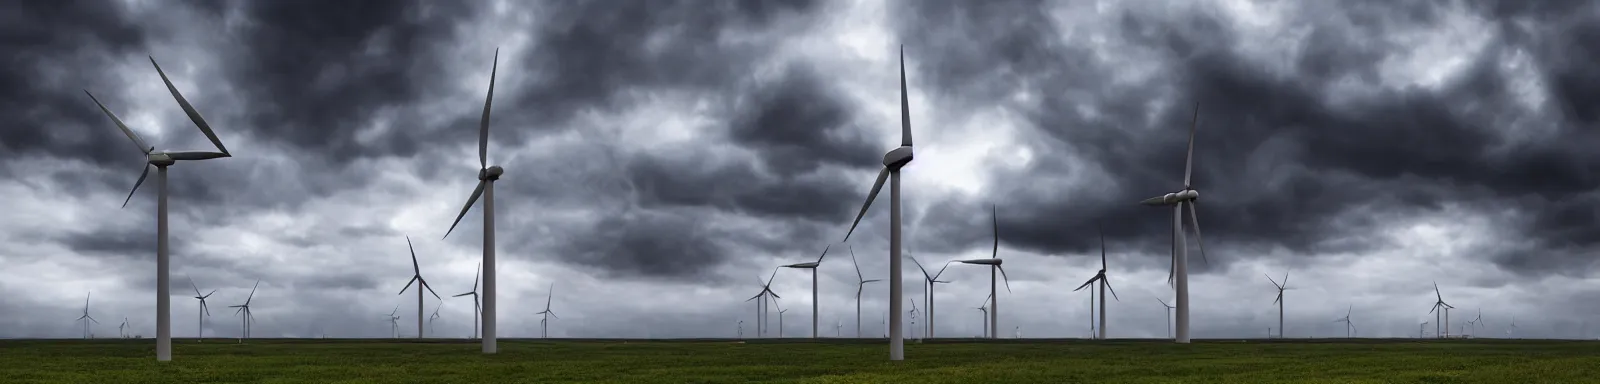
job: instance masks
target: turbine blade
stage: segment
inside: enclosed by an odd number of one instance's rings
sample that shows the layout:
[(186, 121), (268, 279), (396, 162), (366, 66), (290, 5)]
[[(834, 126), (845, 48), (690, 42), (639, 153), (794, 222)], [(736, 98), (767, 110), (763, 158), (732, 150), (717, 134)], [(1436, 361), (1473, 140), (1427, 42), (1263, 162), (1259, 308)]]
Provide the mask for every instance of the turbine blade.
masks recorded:
[(1209, 265), (1209, 263), (1204, 248), (1204, 243), (1203, 238), (1198, 220), (1196, 206), (1198, 202), (1192, 200), (1182, 203), (1188, 206), (1190, 221), (1196, 236), (1196, 243), (1202, 257), (1202, 261)]
[(816, 263), (820, 264), (820, 263), (831, 248), (831, 244), (829, 244), (821, 254), (817, 260)]
[(553, 283), (551, 283), (549, 290), (547, 294), (547, 304), (545, 308), (547, 312), (550, 308), (551, 302), (553, 298)]
[[(864, 277), (859, 268), (859, 265), (853, 252), (853, 247), (846, 245), (852, 258), (852, 262), (854, 269), (858, 276), (858, 281), (864, 281)], [(924, 270), (924, 274), (926, 275), (926, 271)], [(920, 269), (920, 264), (918, 264), (918, 265)]]
[(553, 311), (548, 312), (548, 313), (552, 318), (559, 319), (559, 315), (558, 317)]
[(1099, 277), (1095, 277), (1088, 280), (1077, 288), (1073, 290), (1075, 292), (1083, 289), (1090, 286)]
[(497, 48), (494, 55), (491, 74), (491, 79), (480, 121), (480, 135), (479, 146), (480, 168), (487, 169), (486, 160), (488, 134), (490, 115), (495, 79), (497, 72), (498, 48)]
[(904, 48), (902, 44), (900, 55), (901, 100), (902, 114), (902, 146), (911, 147), (913, 144), (909, 114), (909, 108), (904, 61)]
[(1286, 272), (1284, 281), (1280, 287), (1281, 288), (1287, 289), (1287, 283), (1289, 275), (1287, 272)]
[(201, 304), (201, 308), (205, 314), (205, 315), (209, 317), (210, 316), (208, 306), (202, 299)]
[(1273, 302), (1273, 304), (1276, 304), (1280, 302), (1282, 298), (1282, 292), (1280, 291)]
[(443, 238), (447, 238), (448, 236), (459, 223), (460, 221), (468, 211), (476, 202), (481, 196), (485, 187), (486, 180), (480, 180), (477, 186), (460, 212), (452, 225)]
[(1139, 204), (1144, 205), (1165, 205), (1166, 203), (1163, 195), (1154, 197), (1139, 201)]
[(927, 271), (914, 256), (908, 255), (906, 257), (913, 261), (913, 262), (925, 276), (925, 279), (930, 281), (935, 279), (935, 277), (929, 275)]
[(421, 278), (420, 275), (417, 278), (423, 288), (424, 288), (431, 294), (436, 297), (436, 299), (442, 300), (442, 296), (441, 298), (431, 287), (431, 285), (427, 283), (425, 279)]
[(258, 288), (260, 280), (257, 280), (250, 293), (245, 304), (247, 307), (253, 298), (253, 294), (256, 290), (256, 288)]
[(1099, 235), (1100, 245), (1101, 251), (1102, 271), (1107, 268), (1106, 255), (1106, 249), (1105, 245), (1103, 232), (1097, 223), (1097, 232)]
[(994, 268), (998, 269), (1001, 275), (1003, 283), (1004, 283), (1007, 289), (1008, 293), (1012, 291), (1009, 287), (1009, 280), (1007, 276), (1003, 267), (997, 264)]
[(467, 292), (469, 293), (464, 293), (452, 296), (453, 297), (460, 297), (464, 296), (471, 295), (475, 294), (475, 292)]
[(871, 204), (880, 191), (889, 176), (889, 169), (886, 167), (881, 169), (871, 190), (853, 223), (850, 229), (847, 233), (842, 242), (847, 242), (854, 229), (858, 226)]
[(408, 280), (408, 283), (402, 289), (398, 294), (404, 294), (407, 289), (414, 283), (419, 279), (419, 276), (414, 276), (412, 279)]
[(1264, 272), (1264, 274), (1274, 286), (1280, 289), (1284, 288), (1280, 285), (1274, 280), (1270, 278), (1270, 275), (1266, 275)]
[(1436, 296), (1438, 300), (1438, 301), (1442, 302), (1442, 295), (1439, 290), (1436, 282), (1433, 283), (1436, 292)]
[(1110, 285), (1109, 280), (1102, 276), (1101, 281), (1110, 292), (1113, 296), (1114, 300), (1120, 302), (1120, 300), (1111, 284)]
[(991, 258), (997, 258), (998, 245), (999, 241), (998, 233), (997, 206), (992, 204), (992, 217), (993, 239), (992, 253)]
[(220, 141), (209, 125), (200, 114), (179, 92), (152, 57), (149, 58), (157, 70), (165, 84), (173, 96), (187, 115), (222, 154), (232, 157), (230, 153)]
[(1191, 129), (1188, 142), (1188, 148), (1186, 156), (1186, 163), (1184, 183), (1184, 188), (1188, 190), (1191, 186), (1192, 166), (1192, 158), (1195, 134), (1197, 126), (1199, 103), (1196, 102), (1194, 112), (1191, 124)]
[(482, 265), (481, 260), (475, 272), (475, 277), (474, 284), (472, 292), (475, 294), (478, 287), (479, 278), (482, 270)]
[(420, 269), (415, 252), (414, 247), (409, 239), (409, 236), (405, 236), (408, 244), (408, 249), (410, 250), (411, 256), (413, 262), (414, 272), (417, 276), (420, 276)]
[(150, 170), (152, 166), (147, 162), (140, 176), (137, 180), (136, 183), (127, 196), (123, 205), (121, 206), (125, 208), (127, 204), (131, 201), (132, 196), (147, 178), (149, 174)]
[(85, 92), (114, 123), (138, 148), (141, 152), (147, 155), (152, 152), (153, 147), (149, 146), (145, 141), (129, 128), (113, 113), (95, 98), (92, 94), (85, 90)]

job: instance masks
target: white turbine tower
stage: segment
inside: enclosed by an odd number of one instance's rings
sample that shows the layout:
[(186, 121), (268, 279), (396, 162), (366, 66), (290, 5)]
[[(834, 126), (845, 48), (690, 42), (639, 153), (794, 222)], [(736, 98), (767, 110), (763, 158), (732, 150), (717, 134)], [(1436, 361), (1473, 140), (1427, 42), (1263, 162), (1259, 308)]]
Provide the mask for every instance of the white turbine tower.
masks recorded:
[(454, 297), (471, 296), (474, 302), (473, 312), (474, 316), (473, 326), (474, 324), (473, 338), (478, 337), (479, 325), (480, 324), (479, 315), (481, 312), (481, 308), (478, 293), (478, 289), (479, 277), (481, 273), (481, 262), (479, 268), (475, 274), (475, 278), (473, 287), (471, 291), (452, 296)]
[(1278, 282), (1270, 278), (1270, 275), (1265, 275), (1269, 280), (1277, 289), (1278, 292), (1273, 303), (1278, 305), (1279, 313), (1279, 320), (1278, 335), (1281, 340), (1284, 336), (1284, 291), (1291, 288), (1287, 288), (1287, 280), (1288, 274), (1286, 273), (1284, 280), (1281, 284)]
[(1114, 298), (1120, 302), (1120, 298), (1116, 297), (1114, 289), (1110, 287), (1106, 275), (1106, 257), (1103, 233), (1101, 233), (1100, 238), (1102, 267), (1097, 274), (1073, 291), (1081, 290), (1088, 287), (1099, 281), (1100, 297), (1098, 339), (1107, 339), (1106, 308), (1105, 294), (1107, 289), (1109, 289)]
[(842, 242), (847, 242), (850, 235), (861, 220), (886, 181), (890, 181), (890, 248), (889, 283), (890, 287), (889, 310), (890, 315), (889, 330), (890, 361), (904, 360), (904, 348), (902, 328), (902, 273), (901, 269), (902, 233), (900, 170), (913, 160), (911, 124), (909, 118), (909, 105), (907, 95), (902, 45), (900, 69), (902, 126), (901, 135), (901, 146), (886, 153), (882, 162), (884, 166), (878, 175), (861, 209)]
[(911, 255), (907, 255), (919, 269), (924, 276), (925, 300), (925, 304), (928, 309), (928, 314), (926, 323), (926, 333), (930, 339), (935, 336), (934, 317), (934, 288), (936, 283), (949, 283), (952, 281), (937, 280), (953, 261), (948, 261), (937, 273), (929, 274), (926, 268), (917, 260)]
[[(856, 296), (856, 320), (857, 326), (856, 338), (862, 338), (861, 329), (861, 296), (865, 285), (869, 283), (883, 281), (880, 279), (865, 279), (860, 269), (855, 256), (853, 253), (853, 247), (847, 247), (851, 254), (852, 262), (855, 270), (858, 275), (858, 290)], [(780, 324), (781, 322), (781, 312), (780, 314)]]
[(424, 303), (423, 288), (433, 295), (442, 302), (442, 298), (437, 294), (420, 274), (420, 269), (412, 243), (407, 235), (408, 248), (410, 251), (414, 269), (414, 275), (402, 289), (398, 294), (403, 294), (413, 284), (420, 283), (417, 295), (417, 315), (418, 339), (424, 338), (424, 323), (423, 319), (424, 309)]
[[(1003, 280), (1008, 292), (1011, 292), (1009, 281), (1002, 266), (1003, 259), (997, 257), (999, 239), (998, 234), (997, 207), (992, 207), (993, 243), (991, 258), (987, 259), (959, 260), (958, 263), (978, 265), (986, 265), (991, 267), (991, 289), (988, 313), (990, 317), (988, 323), (988, 334), (990, 338), (998, 338), (998, 309), (997, 280)], [(998, 270), (999, 276), (995, 276)]]
[(199, 307), (197, 313), (197, 342), (203, 342), (203, 330), (205, 318), (209, 316), (209, 311), (205, 300), (215, 293), (215, 289), (208, 293), (202, 295), (193, 281), (191, 276), (190, 278), (192, 287), (196, 293), (195, 299), (199, 300)]
[(482, 352), (486, 354), (497, 354), (496, 329), (497, 320), (496, 303), (495, 235), (494, 218), (494, 183), (503, 173), (503, 168), (499, 165), (487, 166), (488, 132), (495, 77), (497, 73), (497, 48), (492, 66), (490, 83), (480, 120), (479, 139), (479, 151), (480, 169), (478, 177), (480, 181), (449, 230), (444, 237), (449, 235), (471, 207), (482, 197), (484, 201), (482, 213), (483, 220), (482, 269), (483, 278), (482, 307)]
[(818, 327), (818, 296), (817, 271), (821, 262), (832, 245), (828, 245), (816, 261), (812, 262), (800, 263), (780, 266), (784, 268), (807, 269), (811, 271), (812, 279), (812, 291), (813, 295), (812, 300), (813, 307), (812, 318), (812, 338), (819, 338)]
[(1189, 138), (1186, 158), (1183, 190), (1140, 201), (1140, 204), (1152, 206), (1170, 206), (1174, 207), (1172, 269), (1169, 279), (1175, 280), (1176, 334), (1175, 343), (1190, 343), (1190, 309), (1188, 280), (1187, 245), (1183, 222), (1183, 213), (1186, 206), (1189, 213), (1190, 223), (1197, 239), (1197, 244), (1203, 260), (1205, 256), (1201, 231), (1198, 221), (1196, 208), (1199, 192), (1191, 187), (1194, 139), (1197, 123), (1199, 103), (1196, 103)]
[(147, 157), (147, 164), (125, 201), (124, 207), (148, 176), (151, 165), (158, 169), (156, 181), (158, 192), (157, 223), (157, 337), (156, 353), (158, 361), (171, 361), (171, 338), (169, 270), (169, 242), (167, 168), (179, 161), (195, 161), (227, 157), (231, 156), (207, 123), (188, 101), (182, 96), (151, 56), (151, 61), (170, 92), (182, 109), (216, 148), (220, 152), (200, 151), (157, 151), (129, 128), (115, 115), (86, 90), (84, 91), (115, 124)]

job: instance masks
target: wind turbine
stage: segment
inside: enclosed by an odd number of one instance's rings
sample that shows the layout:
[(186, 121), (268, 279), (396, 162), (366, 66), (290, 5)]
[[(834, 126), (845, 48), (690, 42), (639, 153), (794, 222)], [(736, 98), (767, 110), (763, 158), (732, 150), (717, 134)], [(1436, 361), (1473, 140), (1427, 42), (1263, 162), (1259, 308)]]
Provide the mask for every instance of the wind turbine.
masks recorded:
[[(1434, 283), (1437, 301), (1430, 310), (1430, 314), (1436, 314), (1436, 336), (1443, 338), (1448, 338), (1448, 309), (1454, 308), (1442, 300), (1442, 295), (1438, 289), (1437, 282)], [(1443, 322), (1437, 322), (1442, 314), (1443, 316)], [(1443, 333), (1439, 332), (1443, 323)], [(1440, 311), (1441, 307), (1445, 310)]]
[[(1473, 330), (1473, 335), (1477, 335), (1477, 330), (1482, 324), (1481, 312), (1481, 308), (1479, 308), (1478, 313), (1475, 319), (1474, 319), (1469, 322), (1472, 326)], [(1587, 324), (1585, 321), (1585, 326)]]
[(122, 338), (127, 338), (126, 329), (128, 325), (128, 320), (125, 316), (124, 322), (119, 325), (119, 336)]
[(819, 338), (818, 327), (818, 298), (817, 269), (831, 246), (832, 245), (828, 245), (816, 261), (812, 262), (800, 263), (780, 266), (784, 268), (809, 269), (811, 272), (813, 285), (812, 290), (813, 295), (812, 302), (813, 306), (812, 319), (812, 338)]
[(901, 320), (903, 304), (901, 280), (902, 229), (900, 173), (901, 169), (913, 160), (912, 136), (905, 76), (903, 46), (901, 46), (900, 74), (901, 80), (901, 146), (886, 153), (882, 162), (884, 166), (878, 175), (862, 207), (842, 242), (847, 242), (850, 235), (861, 220), (886, 181), (890, 181), (890, 248), (889, 283), (890, 287), (889, 310), (890, 316), (889, 327), (890, 361), (904, 360), (904, 348)]
[(171, 361), (171, 338), (169, 268), (169, 241), (167, 168), (179, 161), (197, 161), (231, 156), (199, 112), (184, 98), (164, 73), (154, 59), (150, 57), (151, 62), (174, 98), (187, 115), (216, 148), (220, 152), (200, 151), (157, 151), (128, 127), (115, 115), (86, 90), (84, 91), (113, 122), (136, 146), (147, 158), (147, 164), (124, 203), (123, 208), (148, 176), (152, 165), (158, 169), (156, 181), (158, 192), (157, 223), (157, 361)]
[(478, 329), (480, 323), (479, 318), (479, 314), (481, 310), (478, 293), (478, 283), (482, 265), (480, 262), (479, 268), (475, 274), (475, 278), (473, 287), (471, 291), (452, 296), (455, 297), (472, 296), (474, 307), (474, 319), (473, 324), (474, 326), (473, 337), (478, 337)]
[[(836, 338), (841, 336), (842, 322), (840, 322), (836, 317)], [(781, 319), (781, 315), (780, 313), (780, 317)]]
[(437, 336), (436, 330), (436, 326), (435, 328), (433, 324), (433, 321), (442, 316), (438, 313), (442, 306), (442, 301), (436, 306), (436, 310), (429, 316), (428, 324), (429, 323), (429, 331), (434, 331)]
[(779, 320), (779, 324), (778, 337), (783, 339), (783, 333), (785, 328), (784, 325), (784, 315), (788, 309), (782, 309), (780, 305), (779, 310), (780, 317)]
[(764, 330), (766, 322), (762, 312), (767, 310), (765, 297), (769, 295), (775, 298), (782, 298), (770, 289), (770, 285), (775, 278), (777, 270), (776, 267), (767, 280), (763, 282), (758, 278), (758, 283), (763, 288), (758, 294), (746, 300), (746, 302), (753, 300), (761, 299), (757, 303), (756, 319), (757, 321), (757, 337), (764, 337)]
[(1196, 208), (1199, 192), (1192, 188), (1192, 167), (1194, 138), (1197, 125), (1199, 103), (1196, 103), (1188, 143), (1183, 190), (1144, 200), (1139, 204), (1151, 206), (1173, 206), (1173, 245), (1172, 269), (1169, 279), (1175, 281), (1176, 331), (1175, 343), (1191, 343), (1189, 321), (1190, 309), (1188, 280), (1187, 245), (1183, 222), (1183, 213), (1186, 206), (1189, 213), (1190, 223), (1195, 233), (1199, 250), (1204, 262), (1205, 256), (1202, 236), (1198, 221)]
[(988, 333), (990, 338), (997, 338), (998, 332), (998, 299), (996, 283), (997, 278), (994, 274), (998, 271), (999, 277), (1004, 279), (1008, 293), (1010, 292), (1009, 281), (1005, 274), (1002, 264), (1003, 260), (997, 257), (999, 239), (998, 234), (997, 207), (992, 205), (992, 218), (994, 237), (991, 258), (987, 259), (959, 260), (958, 263), (991, 266), (991, 294), (988, 314), (990, 318), (988, 322), (989, 329)]
[(541, 320), (541, 334), (542, 338), (547, 338), (547, 321), (549, 317), (559, 318), (551, 309), (551, 303), (553, 299), (553, 283), (551, 283), (549, 292), (547, 294), (547, 304), (543, 311), (536, 313), (545, 316)]
[(209, 316), (209, 311), (205, 300), (210, 296), (215, 293), (215, 289), (208, 293), (202, 295), (193, 281), (192, 277), (190, 277), (192, 287), (196, 294), (195, 299), (199, 300), (199, 307), (197, 313), (197, 342), (203, 342), (203, 331), (205, 318)]
[(85, 339), (89, 339), (91, 334), (90, 327), (91, 329), (90, 322), (98, 325), (98, 321), (92, 318), (89, 314), (89, 299), (93, 292), (86, 294), (86, 295), (85, 307), (82, 316), (76, 320), (83, 321), (83, 333)]
[(930, 338), (933, 337), (935, 328), (933, 319), (934, 305), (934, 285), (938, 283), (950, 283), (950, 281), (937, 280), (953, 261), (948, 261), (937, 273), (929, 274), (926, 268), (917, 261), (914, 256), (908, 255), (924, 276), (925, 300), (928, 311), (926, 331)]
[(987, 309), (987, 300), (985, 300), (985, 305), (975, 308), (980, 311), (983, 325), (983, 333), (982, 337), (988, 338), (988, 334), (989, 330), (988, 323), (989, 319)]
[(1284, 334), (1284, 301), (1283, 303), (1284, 291), (1290, 288), (1287, 288), (1287, 280), (1288, 274), (1286, 273), (1283, 284), (1281, 284), (1270, 278), (1270, 275), (1265, 275), (1273, 285), (1277, 288), (1278, 292), (1276, 297), (1273, 303), (1278, 305), (1280, 314), (1279, 319), (1279, 338), (1282, 339)]
[[(879, 282), (883, 280), (879, 279), (864, 279), (853, 251), (853, 247), (846, 246), (851, 253), (852, 261), (855, 270), (858, 275), (858, 290), (856, 296), (856, 312), (857, 328), (856, 337), (860, 338), (863, 337), (861, 333), (861, 297), (865, 284), (873, 282)], [(782, 315), (780, 310), (780, 325)], [(781, 335), (781, 324), (780, 326), (780, 337)]]
[(1100, 234), (1100, 240), (1102, 251), (1102, 267), (1097, 274), (1073, 291), (1081, 290), (1092, 285), (1098, 281), (1100, 290), (1099, 332), (1098, 339), (1105, 339), (1107, 334), (1106, 315), (1106, 302), (1104, 301), (1105, 291), (1109, 288), (1115, 300), (1120, 301), (1116, 296), (1114, 289), (1110, 287), (1106, 276), (1106, 256), (1103, 233)]
[(391, 322), (391, 334), (392, 338), (398, 338), (398, 324), (397, 322), (400, 317), (396, 315), (398, 308), (398, 304), (395, 309), (389, 314), (384, 316)]
[(480, 170), (477, 175), (480, 181), (449, 230), (444, 237), (449, 235), (471, 207), (482, 197), (484, 201), (482, 214), (483, 220), (482, 270), (483, 276), (482, 325), (482, 352), (486, 354), (497, 354), (496, 323), (496, 290), (494, 204), (494, 183), (503, 173), (503, 168), (499, 165), (487, 166), (487, 155), (489, 120), (497, 66), (498, 48), (495, 53), (491, 74), (491, 79), (480, 120), (479, 139), (479, 150)]
[(916, 320), (918, 317), (917, 315), (919, 311), (917, 307), (916, 308), (915, 303), (913, 300), (912, 304), (912, 308), (909, 312), (911, 317), (910, 321), (913, 328), (913, 333), (912, 338), (917, 339), (915, 332)]
[(230, 306), (230, 308), (237, 308), (236, 315), (241, 315), (241, 344), (242, 340), (249, 337), (250, 323), (253, 322), (253, 316), (249, 307), (250, 303), (253, 299), (253, 294), (259, 286), (259, 279), (253, 287), (245, 303), (240, 305)]
[[(1167, 312), (1167, 328), (1168, 338), (1172, 337), (1171, 331), (1171, 327), (1172, 311), (1175, 307), (1170, 305), (1163, 300), (1157, 298), (1160, 303), (1166, 308)], [(1280, 329), (1280, 339), (1281, 337), (1281, 327)]]
[(1353, 324), (1350, 319), (1351, 308), (1353, 310), (1353, 304), (1351, 307), (1347, 308), (1347, 312), (1346, 316), (1334, 320), (1334, 322), (1342, 322), (1347, 324), (1347, 338), (1352, 337), (1354, 328)]
[(1509, 324), (1509, 328), (1505, 331), (1508, 336), (1514, 336), (1514, 332), (1517, 328), (1517, 327), (1515, 323), (1515, 318), (1513, 315)]
[(422, 291), (424, 288), (442, 302), (442, 298), (437, 294), (420, 274), (420, 269), (412, 243), (407, 235), (406, 239), (413, 261), (414, 275), (402, 289), (398, 294), (403, 294), (413, 283), (420, 283), (417, 295), (417, 316), (418, 338), (421, 339), (425, 336), (423, 332), (424, 326), (423, 317), (424, 307)]
[(1425, 338), (1425, 326), (1431, 322), (1425, 321), (1420, 324), (1419, 325), (1419, 339), (1421, 338)]

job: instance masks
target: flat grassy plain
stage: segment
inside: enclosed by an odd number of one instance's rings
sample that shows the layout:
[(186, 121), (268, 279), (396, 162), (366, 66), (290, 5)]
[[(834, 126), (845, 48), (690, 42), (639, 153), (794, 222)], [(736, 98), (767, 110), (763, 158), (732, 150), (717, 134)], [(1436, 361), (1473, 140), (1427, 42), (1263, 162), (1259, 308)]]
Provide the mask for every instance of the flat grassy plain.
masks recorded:
[(754, 382), (823, 383), (1490, 383), (1600, 383), (1600, 342), (1540, 340), (1407, 340), (1403, 339), (1199, 340), (1189, 346), (1149, 340), (941, 340), (906, 344), (906, 361), (888, 362), (886, 341), (842, 339), (803, 340), (551, 340), (502, 339), (498, 355), (482, 355), (476, 342), (461, 340), (257, 339), (242, 344), (230, 339), (175, 339), (173, 362), (154, 362), (154, 339), (137, 340), (0, 340), (0, 383), (565, 383), (731, 383)]

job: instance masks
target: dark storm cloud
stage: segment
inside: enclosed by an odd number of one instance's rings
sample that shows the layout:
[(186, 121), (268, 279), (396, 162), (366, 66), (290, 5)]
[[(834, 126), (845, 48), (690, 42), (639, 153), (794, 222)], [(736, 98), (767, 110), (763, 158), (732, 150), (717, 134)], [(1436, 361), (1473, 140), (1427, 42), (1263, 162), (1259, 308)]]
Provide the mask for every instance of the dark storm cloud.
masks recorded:
[[(1136, 242), (1163, 254), (1171, 211), (1134, 207), (1136, 200), (1180, 189), (1185, 135), (1195, 101), (1201, 104), (1195, 155), (1195, 186), (1203, 192), (1200, 212), (1213, 261), (1249, 256), (1224, 251), (1279, 246), (1301, 253), (1370, 249), (1381, 244), (1334, 241), (1375, 225), (1372, 220), (1334, 220), (1352, 212), (1420, 213), (1454, 202), (1484, 209), (1502, 207), (1521, 208), (1534, 225), (1506, 228), (1548, 246), (1591, 249), (1600, 230), (1588, 193), (1596, 184), (1590, 165), (1598, 158), (1584, 148), (1597, 140), (1588, 106), (1600, 101), (1587, 83), (1600, 77), (1566, 62), (1594, 62), (1598, 50), (1580, 46), (1600, 35), (1600, 24), (1559, 21), (1537, 33), (1541, 45), (1566, 48), (1528, 49), (1549, 72), (1543, 75), (1562, 112), (1553, 118), (1559, 139), (1517, 144), (1509, 151), (1500, 151), (1510, 134), (1495, 125), (1518, 113), (1506, 76), (1496, 69), (1507, 48), (1496, 38), (1461, 76), (1434, 90), (1411, 89), (1386, 92), (1335, 107), (1333, 83), (1353, 78), (1375, 81), (1381, 56), (1403, 48), (1382, 43), (1377, 37), (1406, 23), (1437, 23), (1441, 17), (1430, 7), (1366, 4), (1345, 10), (1361, 31), (1349, 31), (1330, 24), (1314, 26), (1291, 78), (1271, 77), (1230, 47), (1254, 44), (1230, 33), (1212, 13), (1194, 13), (1168, 18), (1129, 12), (1118, 15), (1121, 35), (1132, 47), (1156, 52), (1158, 62), (1172, 63), (1163, 82), (1179, 86), (1174, 103), (1148, 128), (1141, 124), (1157, 92), (1119, 89), (1105, 81), (1120, 69), (1082, 62), (1089, 52), (1080, 48), (1052, 46), (1059, 27), (1031, 2), (991, 2), (966, 8), (951, 2), (911, 2), (916, 16), (897, 26), (902, 35), (942, 34), (967, 37), (926, 43), (917, 50), (934, 87), (976, 103), (986, 96), (1023, 86), (1021, 78), (1039, 81), (1043, 106), (1029, 112), (1030, 121), (1064, 153), (1084, 157), (1116, 180), (1108, 193), (1077, 188), (1050, 195), (1029, 193), (1027, 188), (1000, 189), (992, 199), (1005, 202), (1000, 220), (1007, 244), (1046, 253), (1085, 252), (1094, 248), (1093, 225), (1102, 224), (1114, 242)], [(1576, 256), (1500, 255), (1500, 265), (1523, 271), (1545, 271), (1585, 261)], [(1062, 175), (1068, 171), (1061, 161), (1046, 159), (1007, 177)], [(1090, 101), (1076, 95), (1100, 91), (1099, 116), (1084, 116), (1076, 107)], [(972, 238), (986, 232), (963, 226)], [(964, 225), (988, 224), (968, 219)]]
[[(296, 0), (247, 2), (243, 11), (252, 22), (241, 32), (238, 54), (231, 57), (232, 78), (242, 82), (240, 89), (251, 101), (248, 114), (249, 124), (263, 140), (280, 140), (338, 162), (360, 157), (389, 155), (406, 156), (416, 154), (425, 133), (436, 129), (416, 125), (419, 119), (409, 118), (394, 119), (394, 132), (370, 143), (357, 142), (355, 135), (379, 114), (435, 96), (424, 94), (452, 77), (444, 75), (441, 50), (447, 47), (457, 25), (471, 14), (470, 3), (444, 3), (405, 1), (343, 1), (334, 3)], [(489, 51), (479, 59), (489, 59)]]
[[(853, 111), (839, 95), (828, 88), (814, 68), (806, 65), (792, 65), (787, 68), (780, 79), (748, 93), (752, 105), (741, 105), (737, 116), (731, 124), (731, 137), (735, 142), (759, 151), (767, 168), (784, 178), (814, 171), (824, 164), (851, 166), (874, 165), (881, 149), (871, 145), (859, 134), (863, 129), (852, 124)], [(830, 204), (826, 200), (815, 203)]]
[(0, 115), (7, 116), (8, 123), (0, 128), (0, 149), (12, 159), (22, 155), (79, 158), (100, 165), (124, 164), (139, 155), (125, 138), (114, 134), (115, 128), (94, 106), (82, 89), (87, 88), (115, 112), (124, 111), (127, 105), (111, 92), (117, 85), (102, 71), (89, 69), (108, 65), (106, 58), (140, 51), (146, 39), (145, 31), (121, 17), (119, 8), (95, 1), (62, 1), (58, 2), (9, 2), (0, 6), (0, 45), (6, 48), (8, 59), (0, 63)]

